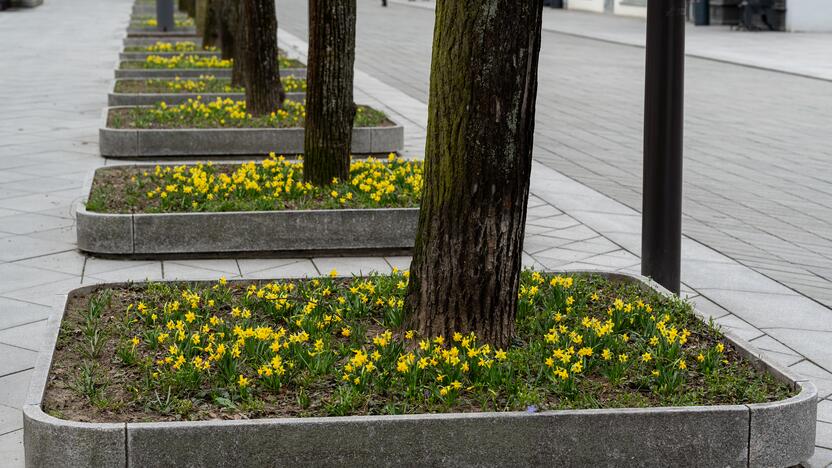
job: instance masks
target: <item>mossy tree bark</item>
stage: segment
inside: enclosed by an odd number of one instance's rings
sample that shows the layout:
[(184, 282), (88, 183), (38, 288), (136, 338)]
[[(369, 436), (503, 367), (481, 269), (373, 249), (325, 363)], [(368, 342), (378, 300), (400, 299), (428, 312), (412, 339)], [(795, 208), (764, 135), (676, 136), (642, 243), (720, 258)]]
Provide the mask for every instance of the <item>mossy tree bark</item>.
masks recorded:
[(453, 332), (475, 332), (481, 341), (505, 348), (510, 344), (516, 315), (525, 221), (530, 179), (542, 10), (542, 0), (437, 0), (429, 100), (424, 192), (406, 302), (407, 324), (425, 336), (449, 335)]
[(277, 39), (277, 20), (274, 0), (241, 0), (240, 28), (237, 40), (241, 40), (240, 55), (235, 56), (235, 61), (239, 60), (245, 77), (246, 105), (248, 113), (257, 116), (269, 114), (279, 108), (286, 96), (279, 78), (279, 69)]
[(307, 78), (304, 156), (304, 179), (318, 186), (331, 184), (333, 179), (348, 180), (349, 175), (351, 140), (355, 111), (353, 99), (353, 85), (355, 50), (356, 0), (309, 0), (309, 43), (307, 57)]

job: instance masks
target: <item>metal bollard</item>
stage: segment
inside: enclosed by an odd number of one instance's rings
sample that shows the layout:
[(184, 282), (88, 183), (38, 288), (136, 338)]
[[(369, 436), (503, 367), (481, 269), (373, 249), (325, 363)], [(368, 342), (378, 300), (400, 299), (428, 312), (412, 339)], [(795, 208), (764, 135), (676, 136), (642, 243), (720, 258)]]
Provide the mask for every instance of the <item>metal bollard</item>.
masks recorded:
[(156, 6), (157, 26), (160, 31), (171, 31), (175, 28), (174, 13), (174, 0), (156, 0)]

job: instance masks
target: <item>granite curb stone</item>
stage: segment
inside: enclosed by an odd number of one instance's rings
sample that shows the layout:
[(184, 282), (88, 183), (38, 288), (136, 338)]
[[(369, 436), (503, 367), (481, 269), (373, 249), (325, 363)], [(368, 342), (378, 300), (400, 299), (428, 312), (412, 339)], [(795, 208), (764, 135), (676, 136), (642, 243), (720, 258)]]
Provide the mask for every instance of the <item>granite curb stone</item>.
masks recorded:
[[(169, 157), (232, 156), (263, 155), (272, 152), (280, 154), (303, 154), (304, 128), (265, 128), (163, 129), (116, 129), (107, 127), (109, 111), (120, 107), (104, 108), (102, 126), (99, 130), (100, 155), (108, 157), (155, 158), (160, 156)], [(399, 152), (404, 146), (404, 127), (393, 122), (393, 125), (378, 127), (355, 127), (353, 131), (352, 152), (358, 154)]]
[[(135, 79), (127, 79), (125, 80), (116, 80), (108, 93), (108, 106), (112, 107), (129, 106), (147, 106), (154, 105), (159, 102), (164, 102), (170, 105), (183, 103), (188, 101), (188, 99), (196, 99), (200, 96), (204, 102), (213, 101), (218, 98), (223, 99), (229, 98), (233, 100), (245, 100), (245, 93), (122, 93), (114, 91), (116, 86), (120, 81), (131, 81)], [(288, 100), (304, 102), (306, 96), (306, 92), (292, 92), (285, 95)]]
[[(355, 416), (324, 418), (283, 418), (241, 421), (208, 421), (111, 424), (61, 421), (42, 412), (40, 405), (51, 360), (51, 350), (37, 363), (36, 374), (45, 377), (35, 379), (23, 414), (27, 467), (53, 466), (58, 460), (62, 466), (99, 466), (198, 465), (227, 466), (360, 464), (393, 466), (405, 459), (415, 464), (515, 466), (520, 465), (550, 466), (554, 460), (563, 465), (619, 466), (623, 465), (748, 466), (786, 466), (810, 457), (814, 449), (814, 424), (816, 417), (816, 391), (812, 383), (797, 380), (789, 374), (775, 376), (801, 389), (800, 394), (787, 400), (764, 404), (552, 411), (540, 412), (422, 414), (393, 416)], [(52, 315), (48, 346), (54, 348), (63, 308)], [(607, 274), (611, 279), (624, 278), (652, 287), (651, 281), (637, 275)], [(82, 287), (69, 294), (81, 294), (118, 284)], [(748, 343), (733, 343), (740, 349)], [(750, 349), (751, 357), (759, 354)]]

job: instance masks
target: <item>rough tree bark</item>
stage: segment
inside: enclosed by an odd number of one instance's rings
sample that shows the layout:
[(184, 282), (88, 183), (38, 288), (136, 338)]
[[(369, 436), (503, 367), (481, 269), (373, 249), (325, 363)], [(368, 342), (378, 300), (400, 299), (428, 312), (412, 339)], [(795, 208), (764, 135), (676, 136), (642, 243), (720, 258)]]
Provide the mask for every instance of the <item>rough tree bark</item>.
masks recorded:
[(509, 346), (514, 331), (531, 165), (542, 7), (542, 0), (437, 0), (433, 48), (426, 150), (425, 184), (406, 304), (408, 325), (426, 336), (449, 335), (455, 331), (476, 333), (480, 340), (502, 348)]
[(219, 28), (220, 18), (219, 16), (220, 0), (206, 0), (206, 6), (202, 29), (202, 40), (204, 48), (216, 46), (219, 42)]
[(238, 38), (242, 38), (240, 50), (241, 54), (235, 57), (235, 61), (240, 59), (245, 79), (246, 108), (248, 112), (255, 116), (270, 114), (280, 107), (286, 96), (279, 78), (279, 69), (277, 39), (277, 25), (275, 0), (241, 0), (241, 33)]
[(307, 86), (304, 155), (304, 179), (316, 185), (330, 185), (333, 179), (348, 180), (349, 174), (351, 141), (355, 110), (353, 99), (353, 85), (355, 50), (356, 0), (309, 0), (309, 44), (307, 56)]
[(219, 38), (222, 58), (227, 60), (234, 58), (236, 49), (235, 33), (238, 21), (238, 15), (239, 11), (237, 6), (238, 0), (218, 0)]

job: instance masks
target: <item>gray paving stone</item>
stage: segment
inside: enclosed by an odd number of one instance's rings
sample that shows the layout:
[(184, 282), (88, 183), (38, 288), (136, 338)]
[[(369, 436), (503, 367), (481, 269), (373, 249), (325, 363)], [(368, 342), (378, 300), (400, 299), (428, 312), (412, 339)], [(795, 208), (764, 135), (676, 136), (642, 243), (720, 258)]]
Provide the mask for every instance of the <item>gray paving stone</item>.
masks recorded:
[(822, 422), (818, 422), (817, 427), (817, 445), (823, 448), (832, 449), (832, 423)]
[(827, 399), (818, 402), (818, 420), (824, 422), (832, 424), (832, 400)]
[(238, 268), (236, 260), (224, 260), (191, 260), (169, 261), (164, 261), (164, 278), (169, 279), (192, 280), (218, 280), (221, 276), (230, 279), (241, 276)]
[(741, 338), (747, 341), (750, 341), (763, 335), (764, 333), (738, 317), (732, 314), (729, 314), (714, 320), (722, 328), (731, 331)]
[(320, 276), (320, 274), (311, 260), (307, 259), (279, 259), (275, 260), (255, 259), (240, 259), (238, 262), (244, 278), (249, 279), (262, 279), (308, 277)]
[(326, 275), (335, 270), (338, 274), (343, 276), (369, 274), (374, 272), (381, 273), (389, 273), (391, 270), (391, 266), (381, 258), (369, 257), (318, 257), (311, 259), (321, 274)]
[(0, 460), (3, 460), (4, 467), (9, 468), (24, 468), (23, 445), (23, 430), (21, 429), (16, 431), (1, 435), (0, 436)]
[(0, 330), (20, 325), (45, 319), (49, 317), (51, 313), (51, 309), (44, 305), (15, 300), (10, 298), (0, 297)]
[(10, 295), (5, 293), (39, 285), (72, 278), (74, 276), (68, 274), (33, 268), (12, 263), (0, 264), (0, 278), (4, 279), (0, 286), (0, 294)]
[(806, 468), (828, 468), (832, 463), (832, 450), (820, 447), (816, 447), (814, 455), (808, 460), (801, 464)]
[(0, 356), (4, 356), (0, 363), (0, 376), (5, 376), (33, 368), (38, 353), (34, 351), (0, 343)]
[(16, 262), (16, 264), (63, 273), (79, 276), (83, 273), (86, 256), (83, 255), (76, 251), (69, 251), (56, 254), (46, 255), (36, 257), (29, 259)]
[(804, 359), (802, 355), (786, 346), (768, 335), (764, 335), (750, 342), (752, 345), (762, 351), (768, 357), (785, 366), (790, 366)]
[(28, 389), (29, 384), (33, 371), (27, 370), (22, 372), (0, 377), (0, 404), (17, 409), (21, 409), (24, 403)]
[(9, 407), (4, 405), (0, 405), (0, 434), (6, 434), (23, 428), (23, 424), (22, 411), (19, 409)]
[(46, 320), (34, 322), (2, 330), (0, 330), (0, 344), (4, 344), (26, 349), (38, 353), (42, 348), (46, 331)]
[[(817, 330), (832, 331), (832, 311), (802, 296), (796, 295), (768, 294), (762, 294), (722, 289), (695, 288), (698, 292), (736, 315), (753, 322), (758, 328), (766, 328), (782, 326), (806, 330)], [(783, 317), (788, 317), (788, 321), (784, 322)]]
[(394, 256), (392, 257), (385, 257), (385, 260), (389, 263), (392, 268), (397, 268), (401, 271), (409, 271), (412, 260), (412, 257), (408, 256)]
[(815, 384), (818, 389), (818, 395), (819, 399), (825, 399), (832, 396), (832, 374), (815, 364), (807, 360), (805, 360), (789, 367), (790, 370), (809, 379)]

